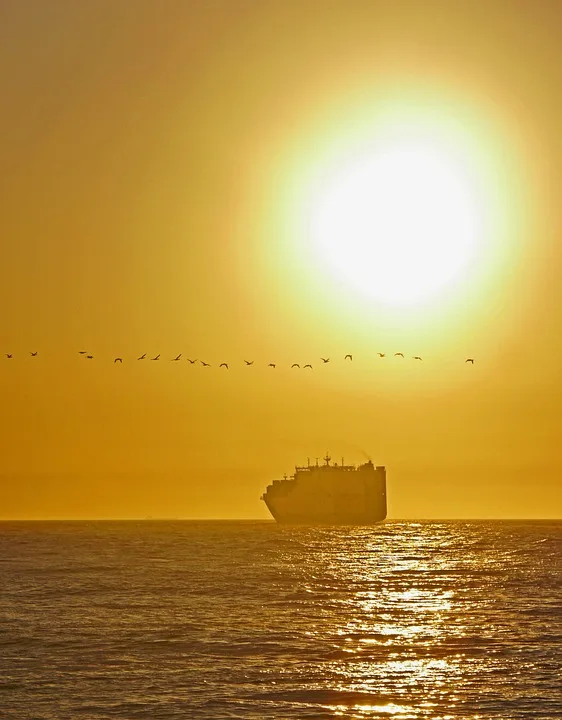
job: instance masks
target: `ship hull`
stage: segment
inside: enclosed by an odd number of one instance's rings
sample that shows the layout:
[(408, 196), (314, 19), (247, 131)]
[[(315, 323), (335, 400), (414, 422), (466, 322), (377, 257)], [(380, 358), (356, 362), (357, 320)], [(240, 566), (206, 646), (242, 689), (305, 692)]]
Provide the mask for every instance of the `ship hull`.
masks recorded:
[(387, 514), (385, 507), (360, 508), (344, 512), (340, 510), (328, 508), (311, 511), (297, 510), (266, 501), (267, 506), (273, 518), (280, 524), (300, 524), (313, 525), (318, 524), (341, 525), (366, 525), (375, 524), (385, 521)]

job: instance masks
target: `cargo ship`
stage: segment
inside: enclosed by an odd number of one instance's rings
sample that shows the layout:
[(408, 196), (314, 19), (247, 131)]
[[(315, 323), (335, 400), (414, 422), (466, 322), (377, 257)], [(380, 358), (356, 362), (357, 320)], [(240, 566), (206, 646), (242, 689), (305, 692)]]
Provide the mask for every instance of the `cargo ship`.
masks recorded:
[(387, 514), (386, 487), (386, 466), (374, 466), (371, 460), (361, 465), (346, 465), (342, 457), (341, 465), (337, 463), (331, 464), (331, 457), (326, 453), (323, 465), (311, 465), (309, 460), (307, 466), (295, 466), (295, 474), (272, 482), (261, 497), (273, 517), (278, 523), (297, 524), (351, 524), (356, 525), (373, 524), (383, 521)]

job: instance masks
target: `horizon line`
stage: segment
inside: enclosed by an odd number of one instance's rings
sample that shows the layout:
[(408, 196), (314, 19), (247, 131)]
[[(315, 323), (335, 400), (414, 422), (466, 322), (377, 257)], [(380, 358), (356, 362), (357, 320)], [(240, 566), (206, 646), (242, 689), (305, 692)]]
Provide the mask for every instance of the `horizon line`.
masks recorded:
[[(51, 517), (43, 518), (0, 518), (0, 523), (48, 522), (260, 522), (293, 527), (303, 526), (312, 527), (340, 526), (328, 523), (277, 523), (273, 518), (264, 518), (250, 517), (244, 518), (210, 517), (201, 518), (193, 517), (158, 517), (145, 516), (141, 517), (111, 517), (107, 518), (93, 517), (65, 517), (55, 518)], [(402, 522), (562, 522), (562, 516), (555, 517), (429, 517), (415, 518), (417, 517), (391, 518), (372, 524), (348, 525), (355, 527), (373, 527), (387, 523)]]

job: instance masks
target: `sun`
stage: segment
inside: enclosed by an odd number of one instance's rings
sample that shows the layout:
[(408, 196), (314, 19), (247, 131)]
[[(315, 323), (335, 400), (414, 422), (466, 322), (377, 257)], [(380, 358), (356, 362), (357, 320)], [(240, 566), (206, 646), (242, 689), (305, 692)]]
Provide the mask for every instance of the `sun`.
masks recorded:
[(483, 240), (484, 213), (476, 180), (471, 174), (469, 158), (442, 135), (437, 127), (431, 131), (417, 129), (414, 122), (405, 128), (393, 127), (392, 131), (379, 137), (334, 169), (318, 184), (309, 204), (308, 235), (315, 256), (339, 282), (343, 280), (351, 289), (388, 305), (415, 305), (436, 297), (460, 279), (477, 259)]

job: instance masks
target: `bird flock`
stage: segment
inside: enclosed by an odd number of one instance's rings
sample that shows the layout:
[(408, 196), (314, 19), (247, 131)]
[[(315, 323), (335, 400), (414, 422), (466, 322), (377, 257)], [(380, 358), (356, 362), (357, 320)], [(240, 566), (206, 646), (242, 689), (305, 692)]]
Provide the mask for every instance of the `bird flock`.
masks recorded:
[[(154, 356), (150, 356), (147, 352), (131, 360), (136, 361), (159, 361), (163, 358), (160, 353)], [(212, 364), (201, 359), (188, 357), (184, 359), (191, 365), (200, 365), (206, 368), (213, 367)], [(408, 358), (401, 352), (395, 352), (392, 357), (404, 360), (409, 359), (419, 362), (423, 362), (423, 357), (419, 355), (415, 355)], [(315, 366), (311, 363), (301, 364), (296, 362), (289, 365), (290, 369), (306, 369), (313, 370)], [(85, 349), (77, 352), (85, 360), (90, 361), (95, 359), (95, 355)], [(318, 360), (321, 365), (325, 365), (331, 362), (331, 357), (320, 357)], [(181, 353), (172, 358), (166, 358), (171, 362), (178, 362), (182, 361), (183, 354)], [(231, 366), (228, 362), (221, 362), (218, 366), (219, 369), (229, 370)], [(124, 357), (118, 356), (113, 359), (113, 363), (122, 365), (124, 361)], [(349, 353), (344, 356), (344, 362), (353, 362), (353, 355)], [(16, 359), (15, 353), (5, 353), (5, 359), (10, 360)], [(273, 369), (282, 366), (275, 362), (270, 362), (266, 366)], [(387, 358), (387, 353), (378, 351), (377, 355), (380, 360)], [(474, 364), (475, 360), (472, 356), (464, 359), (464, 363)], [(245, 367), (249, 367), (255, 364), (254, 360), (244, 360)], [(39, 355), (39, 351), (30, 351), (28, 355), (36, 359)]]

